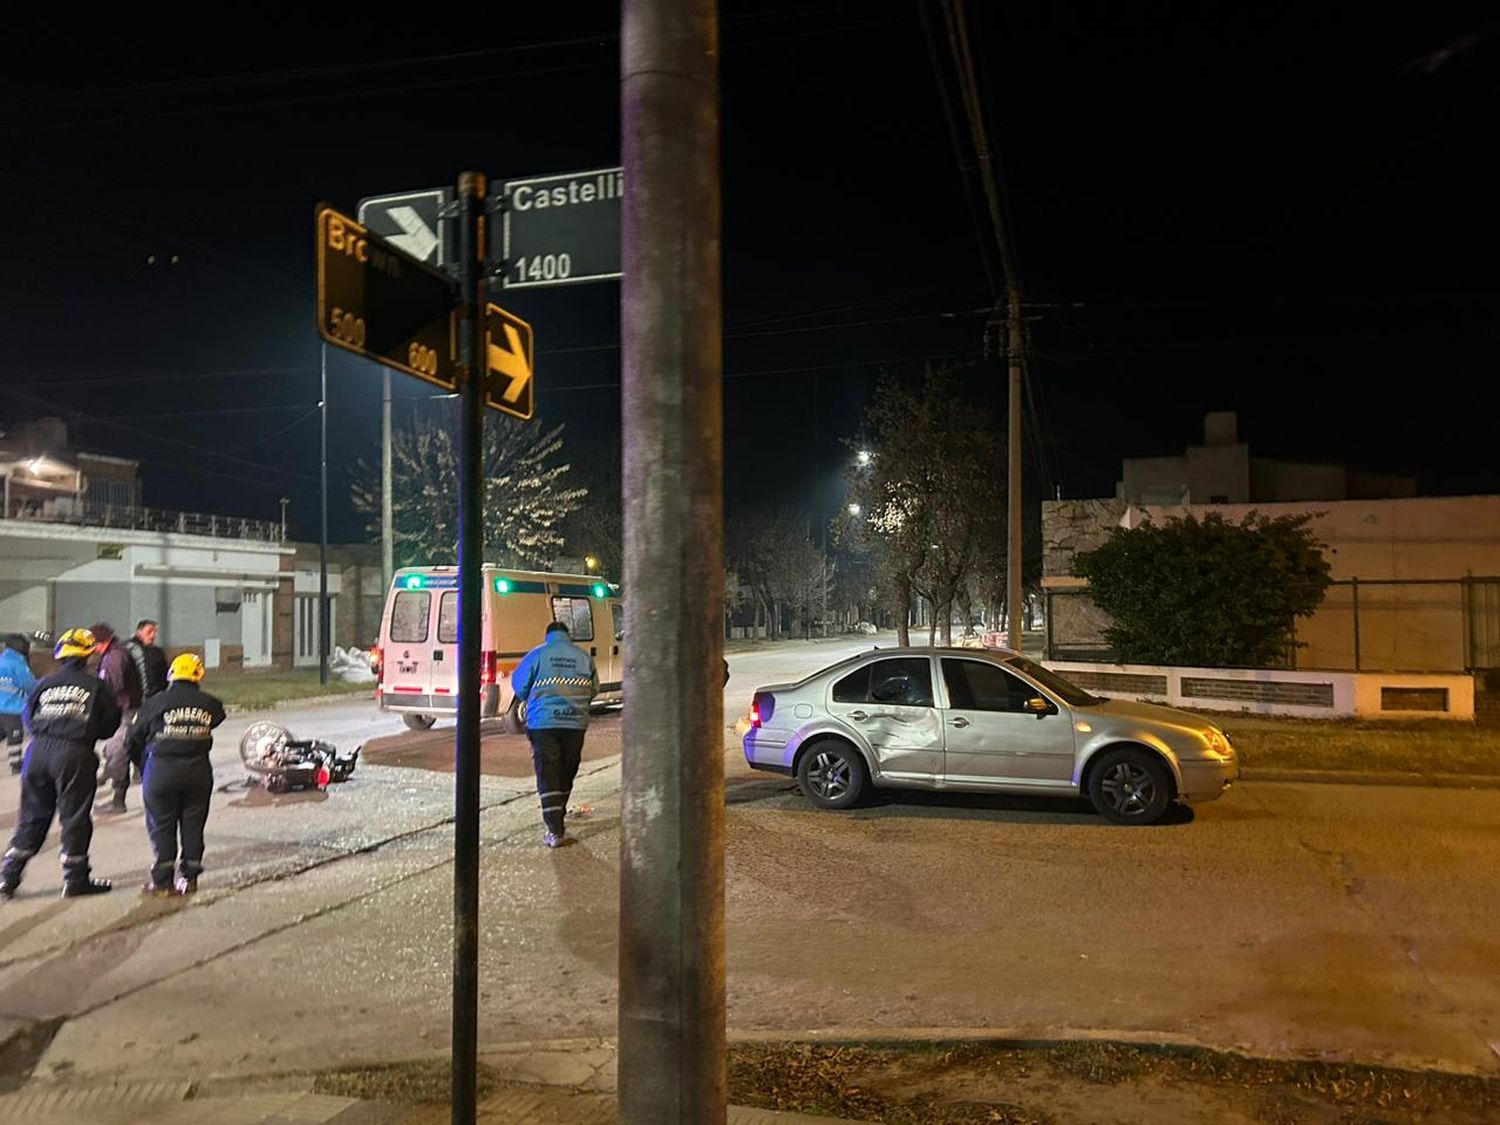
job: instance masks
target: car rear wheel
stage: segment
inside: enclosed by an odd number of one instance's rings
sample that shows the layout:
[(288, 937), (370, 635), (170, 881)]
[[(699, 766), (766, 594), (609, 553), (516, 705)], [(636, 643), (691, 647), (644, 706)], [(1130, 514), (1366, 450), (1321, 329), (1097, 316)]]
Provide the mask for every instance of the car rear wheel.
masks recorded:
[(406, 713), (402, 716), (404, 724), (410, 729), (416, 731), (424, 731), (432, 728), (435, 723), (435, 716), (428, 714)]
[(804, 796), (818, 808), (832, 810), (847, 809), (855, 804), (863, 791), (866, 778), (863, 760), (853, 748), (837, 742), (824, 741), (809, 747), (799, 760), (797, 772), (798, 784)]
[(1172, 800), (1172, 784), (1170, 772), (1158, 756), (1143, 750), (1122, 749), (1107, 752), (1090, 772), (1088, 794), (1097, 811), (1113, 823), (1125, 825), (1150, 825), (1158, 822), (1166, 812)]

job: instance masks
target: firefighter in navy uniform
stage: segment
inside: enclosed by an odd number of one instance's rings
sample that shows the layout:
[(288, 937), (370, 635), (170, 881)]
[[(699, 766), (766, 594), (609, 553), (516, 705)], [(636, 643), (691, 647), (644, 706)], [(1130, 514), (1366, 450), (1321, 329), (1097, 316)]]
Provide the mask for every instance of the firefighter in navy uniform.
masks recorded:
[(53, 654), (61, 666), (34, 686), (25, 706), (24, 723), (30, 738), (21, 773), (21, 797), (18, 824), (0, 864), (0, 898), (13, 898), (28, 860), (39, 851), (55, 814), (60, 820), (64, 898), (110, 891), (110, 882), (91, 878), (88, 854), (93, 830), (90, 812), (96, 792), (99, 763), (94, 744), (111, 736), (121, 722), (121, 712), (111, 689), (85, 666), (96, 647), (95, 637), (88, 629), (70, 629), (60, 639)]
[[(142, 893), (148, 895), (192, 894), (203, 867), (204, 831), (214, 784), (210, 756), (213, 743), (212, 731), (226, 718), (222, 703), (199, 686), (205, 675), (204, 662), (194, 653), (185, 653), (173, 659), (168, 672), (166, 689), (145, 701), (126, 740), (130, 761), (143, 767), (142, 797), (155, 861)], [(178, 864), (180, 834), (181, 858)]]

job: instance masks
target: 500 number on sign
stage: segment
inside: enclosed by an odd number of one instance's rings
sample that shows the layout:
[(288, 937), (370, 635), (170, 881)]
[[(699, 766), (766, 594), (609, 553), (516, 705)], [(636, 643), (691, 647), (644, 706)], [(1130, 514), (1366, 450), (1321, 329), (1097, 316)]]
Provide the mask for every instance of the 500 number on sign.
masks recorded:
[(337, 306), (330, 310), (330, 333), (338, 339), (360, 347), (364, 346), (366, 339), (366, 327), (364, 319), (347, 312)]

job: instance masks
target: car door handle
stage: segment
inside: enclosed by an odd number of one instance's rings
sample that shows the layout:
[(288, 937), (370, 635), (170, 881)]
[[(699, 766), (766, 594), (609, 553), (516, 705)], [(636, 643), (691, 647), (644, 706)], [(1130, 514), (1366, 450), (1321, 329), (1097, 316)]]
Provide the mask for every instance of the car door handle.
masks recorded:
[(855, 721), (864, 722), (869, 716), (864, 710), (856, 710), (849, 713), (848, 717)]
[(444, 658), (443, 650), (435, 650), (433, 653), (433, 661), (442, 661)]
[(597, 647), (591, 646), (590, 651), (591, 657), (597, 657)]
[(965, 718), (961, 717), (957, 717), (950, 721), (954, 727), (963, 728), (968, 727), (971, 723)]
[(618, 645), (615, 645), (612, 650), (612, 655), (618, 655), (620, 650)]

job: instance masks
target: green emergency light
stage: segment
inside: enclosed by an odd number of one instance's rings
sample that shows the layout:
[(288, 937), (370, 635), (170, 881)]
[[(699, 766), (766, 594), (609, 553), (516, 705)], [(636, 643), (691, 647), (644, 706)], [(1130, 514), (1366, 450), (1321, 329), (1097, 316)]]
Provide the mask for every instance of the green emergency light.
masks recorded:
[(603, 584), (597, 583), (592, 586), (593, 595), (597, 598), (604, 598), (607, 593), (607, 589)]
[(421, 589), (423, 586), (423, 577), (420, 575), (410, 575), (405, 580), (405, 587), (408, 589)]
[(494, 587), (497, 593), (502, 594), (508, 594), (511, 590), (511, 583), (507, 578), (500, 577), (495, 579), (494, 583)]

